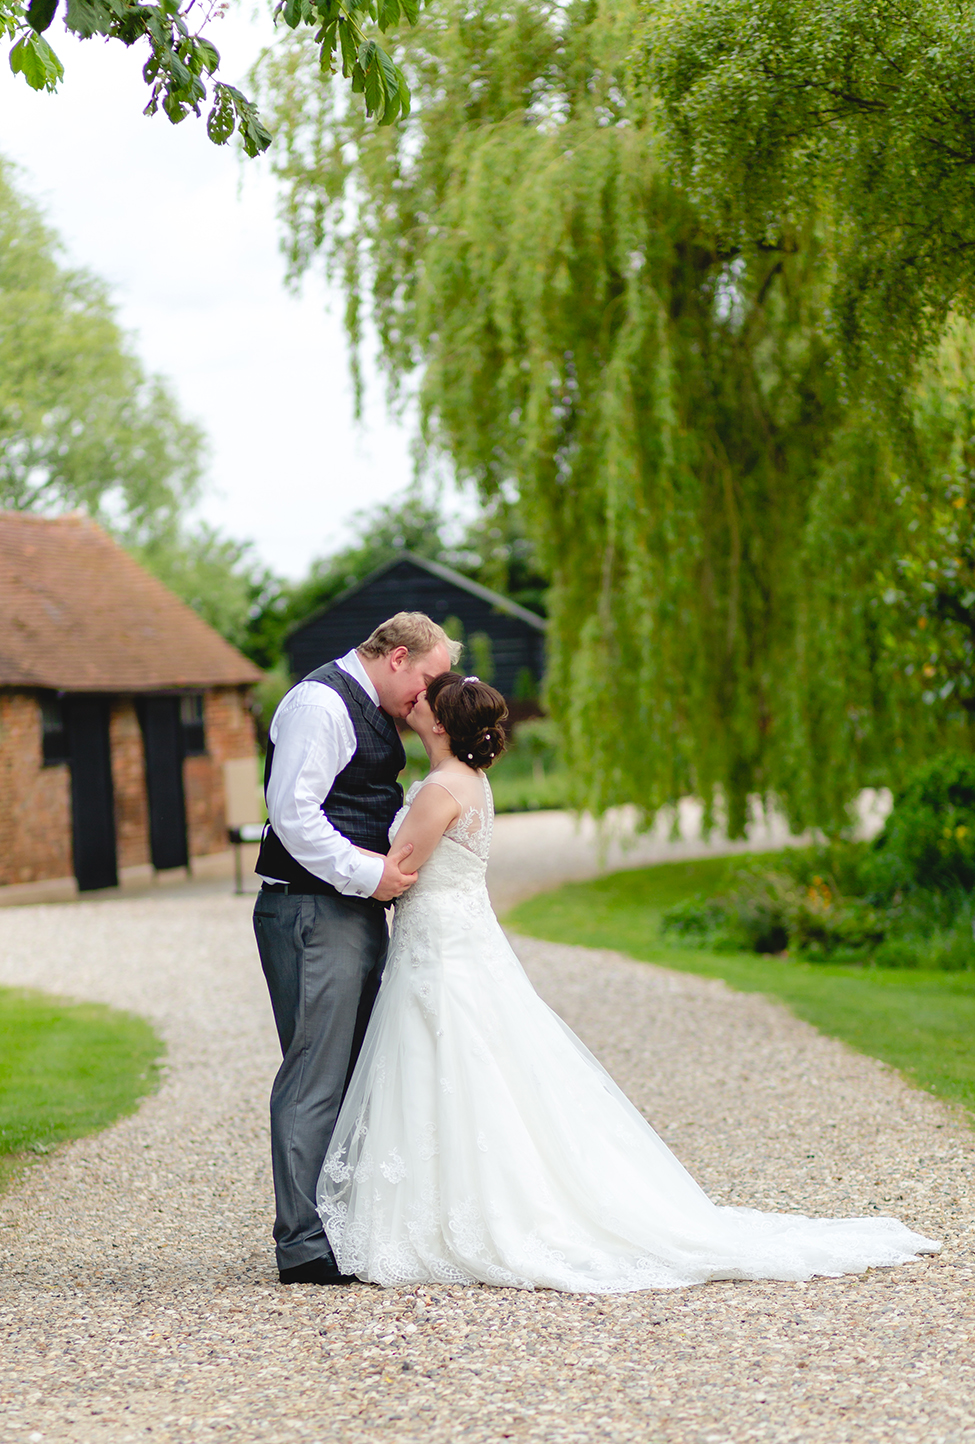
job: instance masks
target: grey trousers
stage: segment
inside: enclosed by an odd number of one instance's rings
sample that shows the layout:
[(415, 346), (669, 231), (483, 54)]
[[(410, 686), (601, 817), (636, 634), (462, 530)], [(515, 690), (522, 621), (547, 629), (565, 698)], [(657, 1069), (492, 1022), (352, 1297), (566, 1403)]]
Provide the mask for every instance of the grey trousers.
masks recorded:
[(270, 994), (283, 1060), (274, 1081), (270, 1101), (272, 1166), (276, 1204), (274, 1235), (279, 1270), (332, 1255), (315, 1206), (318, 1178), (340, 1107), (358, 1056), (385, 964), (388, 935), (384, 908), (374, 902), (338, 895), (288, 894), (263, 891), (258, 895), (253, 920), (261, 961)]

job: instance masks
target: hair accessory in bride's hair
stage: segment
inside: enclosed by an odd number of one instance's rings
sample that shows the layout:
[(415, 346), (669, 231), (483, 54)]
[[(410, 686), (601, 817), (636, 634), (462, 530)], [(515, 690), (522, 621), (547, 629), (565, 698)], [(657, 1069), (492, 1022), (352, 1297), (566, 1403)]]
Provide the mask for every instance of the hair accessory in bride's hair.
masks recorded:
[(475, 770), (489, 768), (505, 751), (505, 737), (500, 725), (508, 715), (504, 697), (476, 675), (444, 672), (433, 678), (427, 689), (427, 701), (433, 711), (436, 722), (446, 735), (452, 755)]

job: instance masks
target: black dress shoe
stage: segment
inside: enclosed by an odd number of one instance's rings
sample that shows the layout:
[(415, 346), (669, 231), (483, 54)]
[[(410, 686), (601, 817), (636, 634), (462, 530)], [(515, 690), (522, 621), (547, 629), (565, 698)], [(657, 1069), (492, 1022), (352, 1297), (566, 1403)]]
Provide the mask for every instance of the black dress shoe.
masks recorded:
[(333, 1285), (349, 1284), (357, 1281), (356, 1276), (342, 1274), (332, 1259), (319, 1257), (279, 1271), (279, 1280), (282, 1285), (300, 1284)]

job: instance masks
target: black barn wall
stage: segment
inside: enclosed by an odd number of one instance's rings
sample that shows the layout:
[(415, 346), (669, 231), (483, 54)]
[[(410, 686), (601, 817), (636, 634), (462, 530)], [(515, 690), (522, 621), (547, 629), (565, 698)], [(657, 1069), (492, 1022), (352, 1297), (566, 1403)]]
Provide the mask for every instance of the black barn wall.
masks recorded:
[[(544, 671), (544, 634), (519, 618), (495, 609), (489, 602), (404, 560), (358, 591), (292, 632), (286, 644), (292, 676), (300, 678), (329, 660), (342, 656), (363, 641), (381, 621), (399, 611), (422, 611), (442, 625), (448, 617), (457, 617), (464, 627), (465, 640), (479, 631), (491, 637), (494, 668), (493, 685), (507, 697), (514, 697), (520, 673), (527, 667), (538, 684)], [(474, 666), (469, 648), (464, 655), (464, 665)]]

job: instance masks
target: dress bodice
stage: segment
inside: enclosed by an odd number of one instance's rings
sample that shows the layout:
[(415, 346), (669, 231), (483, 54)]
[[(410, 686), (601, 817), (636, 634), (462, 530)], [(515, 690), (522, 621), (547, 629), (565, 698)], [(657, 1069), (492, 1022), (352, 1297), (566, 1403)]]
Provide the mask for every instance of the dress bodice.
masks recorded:
[[(397, 904), (398, 914), (417, 894), (429, 898), (431, 893), (445, 891), (455, 894), (484, 888), (487, 862), (490, 850), (494, 816), (493, 799), (489, 782), (483, 772), (477, 772), (482, 788), (482, 806), (462, 805), (460, 816), (446, 831), (429, 859), (420, 870), (417, 881)], [(404, 805), (395, 816), (389, 830), (390, 842), (394, 839), (420, 789), (428, 785), (439, 785), (434, 778), (424, 778), (412, 784), (406, 796)]]

